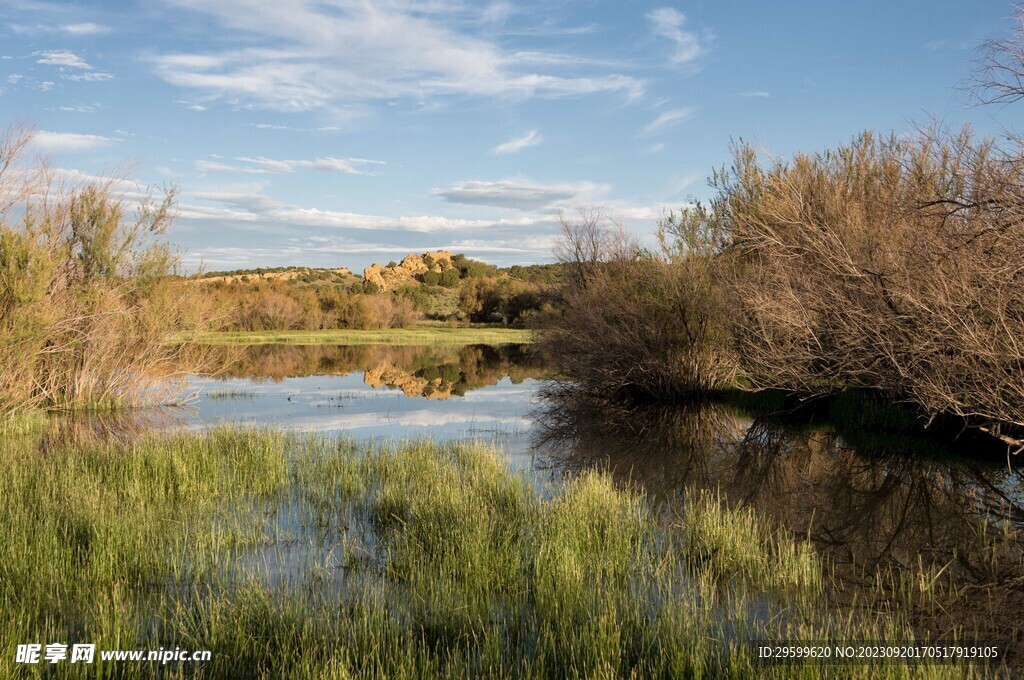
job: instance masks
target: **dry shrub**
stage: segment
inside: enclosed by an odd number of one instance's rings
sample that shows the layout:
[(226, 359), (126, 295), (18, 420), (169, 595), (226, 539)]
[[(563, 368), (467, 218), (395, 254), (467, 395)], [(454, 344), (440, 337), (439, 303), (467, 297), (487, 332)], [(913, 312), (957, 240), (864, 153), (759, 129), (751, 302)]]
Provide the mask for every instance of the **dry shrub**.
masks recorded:
[(931, 414), (952, 413), (997, 431), (1000, 426), (1024, 426), (1024, 197), (1021, 183), (1024, 161), (1019, 154), (1001, 152), (989, 141), (977, 141), (966, 131), (957, 135), (926, 133), (912, 139), (864, 135), (836, 150), (762, 163), (750, 146), (739, 146), (732, 170), (718, 175), (716, 211), (731, 229), (735, 259), (733, 332), (745, 373), (755, 385), (821, 393), (852, 386), (879, 389), (891, 398), (912, 401)]
[(409, 300), (394, 295), (353, 293), (346, 289), (331, 285), (315, 286), (279, 281), (262, 281), (255, 283), (208, 284), (194, 281), (186, 281), (178, 285), (189, 290), (196, 303), (204, 309), (210, 327), (215, 330), (234, 331), (317, 330), (340, 328), (367, 329), (383, 329), (409, 326), (422, 318)]
[(342, 327), (363, 330), (409, 327), (423, 316), (414, 309), (412, 302), (405, 298), (387, 294), (374, 294), (372, 295), (355, 295), (342, 307), (340, 317)]
[(0, 196), (19, 196), (26, 201), (16, 220), (11, 202), (0, 213), (0, 412), (32, 408), (69, 408), (119, 405), (161, 399), (168, 378), (190, 368), (181, 362), (181, 347), (166, 341), (195, 322), (186, 300), (168, 287), (166, 279), (177, 263), (173, 253), (158, 239), (172, 219), (173, 190), (160, 202), (143, 201), (135, 218), (126, 218), (124, 201), (116, 195), (116, 182), (69, 188), (49, 184), (41, 174), (17, 166), (17, 154), (26, 147), (32, 131), (14, 127), (0, 142)]
[(563, 238), (557, 253), (567, 269), (563, 284), (564, 314), (545, 326), (541, 335), (541, 348), (553, 357), (578, 389), (607, 398), (673, 400), (720, 389), (734, 381), (735, 369), (725, 332), (725, 311), (713, 282), (713, 259), (716, 249), (703, 208), (694, 214), (668, 217), (662, 224), (663, 247), (660, 253), (643, 252), (618, 224), (610, 223), (599, 213), (585, 212), (576, 222), (562, 218)]

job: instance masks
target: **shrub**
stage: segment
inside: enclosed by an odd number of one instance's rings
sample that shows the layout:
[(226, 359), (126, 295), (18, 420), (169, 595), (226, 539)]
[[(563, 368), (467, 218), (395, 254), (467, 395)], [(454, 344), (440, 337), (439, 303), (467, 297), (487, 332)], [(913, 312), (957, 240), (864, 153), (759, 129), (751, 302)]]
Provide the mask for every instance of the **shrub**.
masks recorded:
[(732, 169), (717, 176), (719, 214), (728, 224), (735, 241), (734, 334), (745, 372), (754, 385), (820, 393), (851, 387), (876, 388), (891, 398), (909, 400), (933, 415), (944, 412), (959, 415), (997, 432), (1000, 425), (1024, 426), (1024, 281), (1024, 203), (1020, 198), (1024, 166), (1022, 154), (999, 151), (990, 141), (976, 140), (966, 131), (958, 135), (924, 134), (915, 139), (864, 135), (835, 150), (794, 156), (791, 160), (761, 163), (751, 147), (739, 146)]
[(660, 253), (642, 252), (618, 225), (610, 224), (599, 214), (584, 214), (578, 222), (562, 219), (563, 237), (559, 251), (567, 273), (563, 281), (564, 313), (543, 327), (541, 347), (556, 358), (576, 387), (592, 394), (633, 399), (675, 399), (715, 390), (733, 383), (736, 365), (728, 351), (724, 303), (713, 284), (712, 259), (718, 252), (717, 232), (703, 207), (692, 212), (668, 218), (662, 223), (663, 247)]
[(457, 254), (452, 257), (452, 263), (454, 267), (459, 270), (460, 278), (477, 278), (494, 277), (498, 274), (496, 266), (469, 258), (461, 254)]
[(133, 220), (126, 217), (124, 203), (114, 194), (113, 183), (93, 184), (62, 192), (43, 184), (28, 191), (17, 188), (24, 176), (16, 165), (17, 151), (27, 145), (30, 131), (9, 132), (0, 143), (0, 196), (21, 195), (26, 201), (20, 221), (12, 222), (6, 209), (0, 209), (0, 411), (36, 408), (70, 408), (121, 405), (160, 397), (152, 390), (167, 376), (184, 368), (181, 347), (167, 341), (176, 333), (193, 327), (198, 322), (186, 298), (168, 283), (177, 261), (172, 251), (158, 239), (171, 222), (174, 193), (171, 189), (160, 203), (144, 202)]
[(440, 276), (439, 283), (442, 287), (453, 288), (459, 286), (460, 277), (460, 273), (458, 269), (454, 268), (448, 268), (443, 271)]

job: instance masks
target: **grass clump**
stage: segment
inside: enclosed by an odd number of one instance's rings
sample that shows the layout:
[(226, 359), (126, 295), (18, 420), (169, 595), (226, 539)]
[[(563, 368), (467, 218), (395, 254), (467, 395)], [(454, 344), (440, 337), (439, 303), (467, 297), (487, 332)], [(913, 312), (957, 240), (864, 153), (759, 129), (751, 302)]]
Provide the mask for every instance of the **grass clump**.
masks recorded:
[[(510, 471), (499, 454), (482, 446), (420, 442), (375, 448), (321, 438), (303, 438), (270, 432), (224, 429), (120, 445), (93, 445), (42, 458), (26, 437), (0, 445), (0, 519), (9, 535), (0, 549), (0, 599), (4, 613), (0, 636), (9, 643), (89, 642), (101, 649), (210, 649), (214, 658), (202, 664), (99, 663), (58, 669), (74, 675), (248, 677), (698, 677), (825, 676), (825, 666), (758, 667), (747, 642), (762, 639), (910, 639), (913, 633), (897, 613), (828, 614), (821, 564), (808, 547), (769, 530), (750, 512), (728, 510), (718, 496), (692, 496), (674, 516), (659, 512), (637, 489), (617, 487), (607, 473), (591, 472), (562, 482), (543, 481)], [(861, 677), (971, 675), (968, 666), (933, 668), (895, 665), (842, 667), (844, 674)], [(0, 678), (17, 675), (12, 648), (0, 663)]]

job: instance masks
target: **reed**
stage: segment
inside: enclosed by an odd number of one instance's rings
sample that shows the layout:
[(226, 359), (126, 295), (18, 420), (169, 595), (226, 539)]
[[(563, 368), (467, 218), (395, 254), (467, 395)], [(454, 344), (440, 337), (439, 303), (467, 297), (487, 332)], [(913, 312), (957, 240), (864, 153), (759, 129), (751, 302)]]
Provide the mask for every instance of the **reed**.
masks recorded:
[[(143, 438), (133, 443), (70, 445), (59, 455), (40, 455), (30, 434), (0, 440), (0, 520), (8, 535), (0, 548), (0, 639), (4, 640), (0, 677), (15, 677), (14, 644), (88, 641), (103, 649), (210, 649), (214, 658), (204, 664), (103, 663), (59, 668), (68, 677), (483, 677), (716, 677), (824, 677), (838, 670), (823, 666), (758, 667), (745, 641), (760, 639), (911, 639), (913, 632), (895, 607), (829, 611), (825, 567), (807, 545), (769, 529), (751, 512), (728, 509), (719, 496), (692, 495), (674, 515), (661, 512), (638, 489), (617, 487), (608, 474), (592, 472), (559, 482), (511, 472), (498, 452), (476, 445), (415, 442), (377, 448), (318, 437), (301, 437), (263, 430), (218, 429), (207, 433)], [(849, 677), (971, 677), (986, 669), (958, 666), (863, 665), (838, 668)]]

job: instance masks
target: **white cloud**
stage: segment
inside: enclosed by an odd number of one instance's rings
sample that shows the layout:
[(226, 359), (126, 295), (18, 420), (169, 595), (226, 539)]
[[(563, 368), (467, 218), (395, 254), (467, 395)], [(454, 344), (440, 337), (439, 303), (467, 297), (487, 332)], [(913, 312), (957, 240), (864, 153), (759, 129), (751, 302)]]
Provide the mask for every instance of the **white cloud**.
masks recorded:
[(523, 210), (550, 209), (562, 203), (591, 201), (607, 193), (609, 187), (586, 182), (555, 184), (541, 184), (522, 179), (506, 179), (497, 181), (463, 181), (444, 189), (435, 189), (433, 193), (449, 202), (462, 204), (490, 206)]
[(690, 63), (699, 57), (704, 50), (696, 33), (684, 30), (685, 16), (678, 11), (672, 8), (665, 7), (654, 10), (646, 15), (654, 35), (667, 39), (673, 44), (673, 51), (670, 57), (670, 62), (674, 65), (680, 65)]
[(36, 63), (46, 65), (50, 65), (62, 67), (90, 70), (92, 67), (79, 56), (74, 53), (67, 50), (45, 51), (38, 54), (39, 58)]
[(248, 124), (251, 126), (263, 130), (281, 130), (301, 132), (336, 132), (341, 130), (342, 128), (338, 126), (324, 126), (313, 128), (299, 128), (283, 125), (262, 123), (260, 124)]
[(65, 33), (78, 36), (93, 35), (104, 33), (111, 29), (107, 26), (91, 22), (85, 22), (83, 23), (65, 24), (60, 26), (59, 30)]
[[(469, 34), (466, 27), (480, 24), (480, 9), (472, 4), (440, 2), (417, 5), (406, 2), (358, 2), (351, 0), (328, 3), (301, 0), (285, 3), (267, 3), (263, 0), (223, 0), (212, 4), (203, 0), (163, 0), (170, 3), (211, 15), (225, 30), (224, 50), (158, 55), (150, 59), (158, 76), (175, 85), (207, 93), (211, 97), (236, 98), (255, 106), (284, 111), (331, 110), (337, 113), (351, 112), (361, 102), (406, 99), (421, 103), (442, 96), (558, 97), (611, 92), (631, 98), (641, 97), (645, 84), (638, 79), (564, 57), (574, 63), (536, 63), (536, 53), (506, 52), (497, 42)], [(249, 36), (259, 36), (275, 48), (238, 48), (230, 30)]]
[(492, 149), (492, 153), (500, 155), (515, 153), (529, 147), (538, 145), (543, 141), (543, 137), (535, 130), (531, 130), (524, 135), (510, 140), (498, 145)]
[(62, 33), (73, 36), (87, 36), (101, 34), (109, 31), (110, 27), (100, 24), (92, 22), (84, 22), (80, 23), (60, 24), (10, 24), (10, 28), (15, 32), (21, 34)]
[(12, 74), (7, 77), (7, 82), (11, 84), (17, 84), (23, 77), (23, 75), (17, 74)]
[(771, 95), (771, 93), (767, 91), (757, 90), (742, 92), (737, 95), (741, 97), (756, 98), (769, 98)]
[(325, 157), (312, 160), (279, 160), (262, 157), (238, 157), (234, 159), (243, 165), (235, 165), (218, 161), (198, 160), (195, 164), (196, 169), (202, 172), (230, 172), (250, 174), (273, 174), (292, 173), (299, 169), (307, 169), (330, 172), (340, 172), (348, 174), (368, 174), (367, 170), (357, 167), (364, 165), (386, 165), (383, 161), (358, 158), (346, 158)]
[(85, 82), (103, 82), (112, 80), (114, 76), (110, 72), (97, 71), (79, 72), (78, 73), (64, 74), (61, 77), (67, 80)]
[(60, 111), (66, 112), (89, 113), (95, 112), (99, 105), (63, 105), (59, 107)]
[(44, 81), (39, 83), (37, 87), (42, 91), (48, 91), (52, 89), (56, 84), (52, 81)]
[(645, 136), (658, 132), (692, 118), (696, 111), (695, 107), (682, 107), (682, 108), (666, 111), (662, 113), (641, 130), (640, 135)]
[(43, 152), (76, 152), (92, 150), (103, 147), (121, 141), (113, 138), (97, 135), (47, 131), (39, 131), (33, 136), (32, 145)]
[[(190, 194), (188, 201), (180, 205), (179, 217), (185, 219), (251, 223), (269, 222), (288, 225), (365, 230), (389, 230), (419, 232), (432, 232), (501, 227), (524, 227), (546, 221), (548, 217), (530, 216), (508, 219), (465, 219), (434, 215), (381, 216), (290, 205), (260, 194), (237, 192), (204, 191)], [(194, 200), (220, 205), (197, 205)]]
[(144, 194), (137, 183), (131, 180), (121, 177), (106, 175), (98, 175), (84, 172), (77, 169), (64, 167), (55, 167), (48, 170), (50, 177), (56, 182), (65, 186), (76, 186), (97, 185), (108, 186), (122, 196), (132, 198), (141, 198)]

